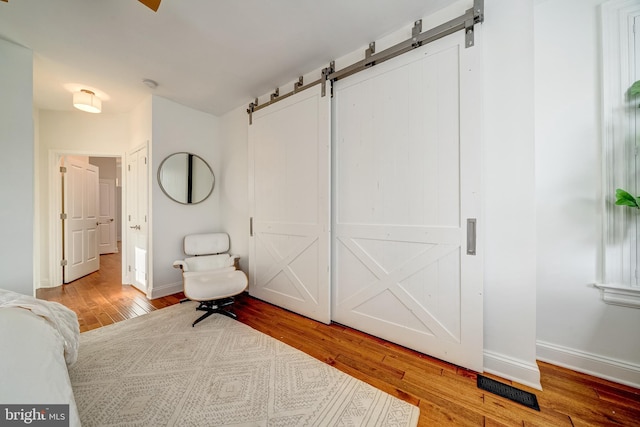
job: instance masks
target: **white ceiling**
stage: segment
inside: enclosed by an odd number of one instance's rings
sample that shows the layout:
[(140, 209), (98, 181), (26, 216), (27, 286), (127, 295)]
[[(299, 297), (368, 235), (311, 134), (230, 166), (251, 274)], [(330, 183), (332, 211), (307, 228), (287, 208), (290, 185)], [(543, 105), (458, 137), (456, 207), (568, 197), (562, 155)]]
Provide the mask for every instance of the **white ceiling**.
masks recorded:
[[(104, 113), (129, 112), (150, 92), (199, 110), (220, 115), (271, 91), (276, 87), (328, 63), (449, 4), (454, 0), (163, 0), (157, 14), (135, 0), (9, 0), (9, 4), (0, 1), (0, 37), (34, 50), (34, 105), (39, 108), (53, 110), (71, 110), (71, 93), (82, 88), (93, 90), (102, 100)], [(153, 91), (141, 82), (145, 77), (157, 81), (159, 86)]]

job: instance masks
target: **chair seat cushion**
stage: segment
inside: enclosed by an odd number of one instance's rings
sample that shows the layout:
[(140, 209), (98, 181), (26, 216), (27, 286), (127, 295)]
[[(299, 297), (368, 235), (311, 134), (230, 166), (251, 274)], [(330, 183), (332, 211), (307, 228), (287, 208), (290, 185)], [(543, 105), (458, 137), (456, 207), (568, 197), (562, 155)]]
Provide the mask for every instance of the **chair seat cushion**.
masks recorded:
[(215, 273), (209, 271), (205, 272), (187, 272), (183, 273), (184, 285), (184, 292), (187, 298), (196, 301), (205, 301), (225, 298), (237, 295), (246, 289), (248, 282), (247, 276), (242, 271), (229, 267)]
[(221, 254), (217, 255), (200, 256), (187, 258), (184, 260), (188, 268), (188, 272), (197, 272), (210, 270), (214, 270), (231, 266), (233, 265), (233, 260), (229, 254)]

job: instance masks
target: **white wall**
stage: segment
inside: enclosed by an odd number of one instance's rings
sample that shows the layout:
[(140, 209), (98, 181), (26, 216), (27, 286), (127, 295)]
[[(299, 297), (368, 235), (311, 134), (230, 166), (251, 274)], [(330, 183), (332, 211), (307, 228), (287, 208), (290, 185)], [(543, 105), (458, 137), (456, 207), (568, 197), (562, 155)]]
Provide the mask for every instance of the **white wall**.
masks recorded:
[(130, 134), (128, 135), (129, 139), (129, 150), (137, 148), (146, 143), (151, 143), (152, 131), (152, 118), (153, 114), (152, 109), (152, 96), (148, 96), (143, 99), (138, 106), (131, 111), (128, 117), (129, 123)]
[(601, 172), (602, 126), (601, 95), (600, 5), (605, 0), (557, 0), (537, 3), (535, 8), (536, 168), (537, 229), (538, 311), (538, 354), (540, 359), (640, 387), (640, 310), (604, 304), (593, 284), (598, 281), (600, 272), (599, 264), (601, 237)]
[(534, 146), (533, 4), (532, 0), (489, 0), (485, 2), (484, 47), (484, 106), (477, 112), (484, 115), (484, 133), (485, 269), (485, 345), (485, 370), (528, 385), (539, 386), (539, 371), (535, 362), (536, 318), (536, 266)]
[(0, 192), (3, 201), (0, 205), (0, 222), (2, 226), (0, 252), (0, 288), (31, 295), (34, 293), (34, 138), (32, 77), (33, 73), (33, 51), (0, 39), (0, 146), (3, 151), (0, 162)]
[(89, 163), (98, 167), (99, 169), (99, 179), (111, 179), (115, 180), (120, 178), (117, 174), (117, 170), (116, 157), (89, 157)]
[[(222, 222), (221, 217), (220, 190), (225, 184), (225, 177), (218, 173), (222, 164), (220, 153), (219, 119), (215, 116), (192, 109), (160, 97), (152, 96), (152, 112), (151, 199), (153, 286), (152, 297), (162, 296), (182, 290), (182, 278), (179, 270), (172, 267), (174, 261), (185, 257), (181, 247), (184, 235), (194, 233), (217, 231), (221, 230)], [(203, 203), (191, 205), (180, 204), (170, 199), (162, 192), (157, 180), (158, 167), (165, 158), (176, 152), (190, 152), (201, 157), (212, 167), (216, 180), (213, 192)]]
[(240, 266), (243, 271), (248, 272), (249, 239), (248, 190), (248, 119), (245, 106), (232, 111), (221, 117), (220, 124), (220, 149), (219, 154), (221, 161), (218, 175), (222, 183), (218, 184), (219, 202), (222, 207), (221, 218), (222, 228), (229, 233), (231, 244), (231, 253), (240, 256)]
[(52, 185), (56, 185), (57, 181), (52, 179), (51, 160), (56, 153), (62, 153), (88, 155), (106, 155), (123, 156), (130, 146), (130, 122), (127, 114), (93, 114), (77, 111), (72, 112), (39, 110), (38, 154), (35, 160), (39, 178), (36, 184), (36, 195), (38, 202), (38, 233), (36, 237), (36, 247), (38, 251), (39, 259), (37, 278), (37, 287), (59, 286), (53, 279), (50, 269), (50, 249), (52, 214), (55, 218), (56, 213), (52, 211), (55, 207), (52, 198), (56, 195), (52, 190)]

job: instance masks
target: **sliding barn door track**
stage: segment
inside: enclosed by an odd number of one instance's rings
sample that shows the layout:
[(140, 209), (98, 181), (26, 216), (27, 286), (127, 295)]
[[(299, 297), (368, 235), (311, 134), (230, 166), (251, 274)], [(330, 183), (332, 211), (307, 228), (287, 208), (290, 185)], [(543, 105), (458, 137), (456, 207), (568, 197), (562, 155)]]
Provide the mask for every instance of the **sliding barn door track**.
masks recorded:
[(380, 52), (376, 52), (375, 42), (371, 42), (365, 52), (365, 58), (340, 70), (335, 70), (335, 62), (331, 61), (328, 67), (322, 69), (320, 78), (312, 82), (305, 84), (301, 75), (290, 92), (281, 94), (279, 87), (271, 94), (269, 100), (260, 105), (257, 97), (246, 110), (249, 116), (249, 124), (252, 125), (252, 113), (318, 84), (322, 85), (322, 97), (328, 93), (332, 94), (332, 90), (326, 91), (327, 82), (331, 83), (393, 58), (458, 31), (465, 31), (465, 47), (469, 48), (475, 45), (474, 29), (476, 24), (484, 23), (484, 0), (473, 0), (473, 7), (467, 10), (464, 14), (426, 31), (422, 31), (422, 20), (415, 21), (411, 38), (390, 47)]

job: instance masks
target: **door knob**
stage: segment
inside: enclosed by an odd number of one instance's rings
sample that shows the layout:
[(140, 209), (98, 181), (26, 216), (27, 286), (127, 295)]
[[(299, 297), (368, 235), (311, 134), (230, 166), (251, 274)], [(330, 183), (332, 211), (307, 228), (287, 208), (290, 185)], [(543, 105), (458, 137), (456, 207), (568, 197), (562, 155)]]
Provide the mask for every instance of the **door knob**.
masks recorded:
[(132, 229), (140, 230), (141, 229), (140, 225), (136, 225), (134, 226), (130, 226), (131, 230)]

